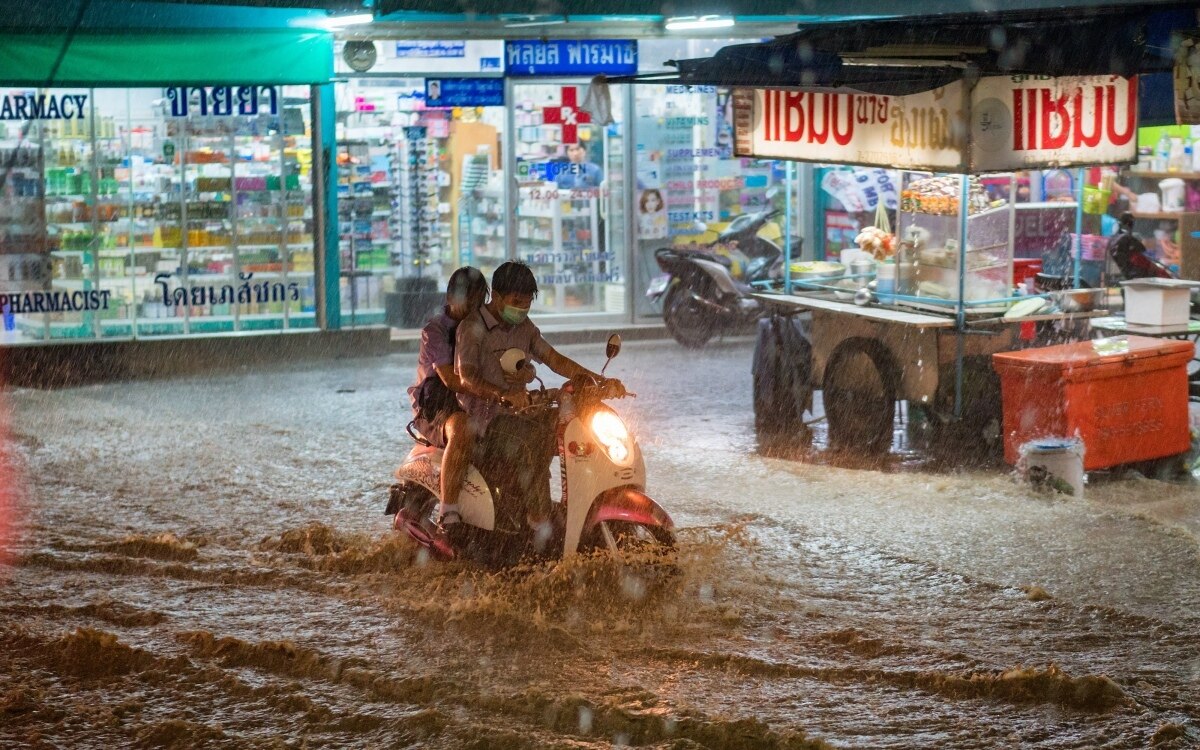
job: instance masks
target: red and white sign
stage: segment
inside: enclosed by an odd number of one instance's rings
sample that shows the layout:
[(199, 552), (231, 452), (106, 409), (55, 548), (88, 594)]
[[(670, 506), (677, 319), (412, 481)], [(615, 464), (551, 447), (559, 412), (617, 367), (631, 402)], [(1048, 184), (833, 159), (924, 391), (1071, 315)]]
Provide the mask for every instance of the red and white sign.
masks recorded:
[(1020, 76), (983, 78), (973, 92), (970, 164), (973, 172), (989, 172), (1028, 168), (1116, 164), (1136, 161), (1138, 100), (1136, 80), (1112, 76), (1046, 78)]
[(982, 78), (971, 93), (969, 136), (967, 118), (967, 88), (960, 82), (916, 95), (896, 97), (773, 89), (737, 89), (734, 94), (736, 155), (805, 161), (977, 173), (1052, 166), (1115, 164), (1136, 161), (1137, 81), (1114, 76), (1057, 78), (1019, 77)]
[(587, 112), (580, 109), (577, 102), (578, 88), (574, 86), (562, 86), (561, 91), (561, 106), (543, 108), (543, 122), (547, 124), (558, 124), (562, 126), (562, 143), (571, 144), (578, 142), (577, 125), (582, 124), (587, 124), (591, 122), (591, 117)]
[(903, 97), (766, 89), (739, 89), (734, 92), (735, 147), (737, 155), (832, 163), (958, 171), (964, 166), (965, 122), (963, 87), (960, 81), (939, 89)]

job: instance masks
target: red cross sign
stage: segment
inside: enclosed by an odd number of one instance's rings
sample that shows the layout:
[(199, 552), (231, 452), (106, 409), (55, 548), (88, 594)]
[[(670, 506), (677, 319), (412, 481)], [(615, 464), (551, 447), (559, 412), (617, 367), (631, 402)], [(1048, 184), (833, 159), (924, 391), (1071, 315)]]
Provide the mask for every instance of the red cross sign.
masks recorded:
[(561, 106), (543, 108), (543, 120), (545, 124), (558, 124), (562, 126), (562, 142), (565, 144), (578, 143), (577, 125), (591, 123), (590, 114), (579, 109), (577, 103), (578, 88), (574, 86), (563, 86), (561, 90)]

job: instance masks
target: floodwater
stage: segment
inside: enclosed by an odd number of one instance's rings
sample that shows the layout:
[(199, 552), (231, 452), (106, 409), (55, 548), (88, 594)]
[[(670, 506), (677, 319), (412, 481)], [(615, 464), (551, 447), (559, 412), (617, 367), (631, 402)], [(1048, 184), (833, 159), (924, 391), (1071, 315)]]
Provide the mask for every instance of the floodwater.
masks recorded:
[[(403, 428), (413, 357), (402, 355), (198, 378), (9, 393), (13, 455), (22, 472), (24, 520), (9, 566), (0, 568), (0, 747), (111, 747), (732, 748), (1186, 748), (1200, 745), (1200, 489), (1141, 478), (1115, 478), (1090, 486), (1084, 498), (1045, 495), (1016, 483), (1000, 469), (972, 471), (868, 470), (760, 457), (755, 448), (750, 409), (750, 343), (736, 341), (689, 353), (670, 343), (630, 344), (609, 369), (641, 397), (616, 405), (643, 439), (651, 490), (681, 526), (677, 574), (590, 560), (498, 571), (428, 563), (389, 531), (383, 510), (392, 467), (409, 447)], [(602, 346), (566, 349), (584, 363), (597, 363)]]

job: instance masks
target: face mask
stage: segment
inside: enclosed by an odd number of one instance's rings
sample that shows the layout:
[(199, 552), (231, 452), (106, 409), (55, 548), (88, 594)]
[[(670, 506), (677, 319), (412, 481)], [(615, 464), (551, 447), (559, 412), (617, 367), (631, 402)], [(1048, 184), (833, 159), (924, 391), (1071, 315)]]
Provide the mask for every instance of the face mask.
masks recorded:
[(524, 321), (527, 317), (529, 311), (528, 308), (522, 308), (506, 305), (502, 308), (501, 316), (505, 323), (512, 325), (517, 325)]

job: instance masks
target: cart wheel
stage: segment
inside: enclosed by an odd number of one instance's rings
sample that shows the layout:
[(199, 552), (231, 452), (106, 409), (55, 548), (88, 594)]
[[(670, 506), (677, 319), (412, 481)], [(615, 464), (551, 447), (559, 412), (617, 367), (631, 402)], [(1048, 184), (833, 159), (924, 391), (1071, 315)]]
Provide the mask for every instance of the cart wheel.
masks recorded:
[[(780, 340), (784, 333), (778, 327), (794, 325), (790, 319), (770, 318), (760, 323), (760, 341), (755, 353), (756, 361), (752, 387), (756, 434), (760, 442), (772, 447), (795, 443), (806, 444), (812, 437), (803, 423), (804, 413), (812, 408), (812, 351), (809, 342), (797, 335), (791, 348), (785, 348)], [(765, 337), (764, 325), (772, 328)], [(769, 347), (773, 352), (763, 350)]]
[(823, 390), (825, 413), (829, 421), (829, 448), (871, 455), (880, 455), (888, 452), (892, 444), (896, 394), (898, 390), (899, 372), (889, 351), (879, 342), (868, 339), (854, 338), (845, 341), (835, 349), (825, 368)]

